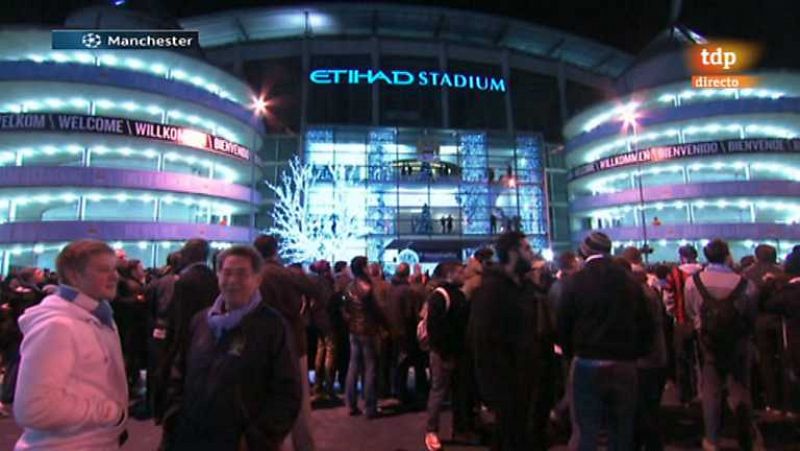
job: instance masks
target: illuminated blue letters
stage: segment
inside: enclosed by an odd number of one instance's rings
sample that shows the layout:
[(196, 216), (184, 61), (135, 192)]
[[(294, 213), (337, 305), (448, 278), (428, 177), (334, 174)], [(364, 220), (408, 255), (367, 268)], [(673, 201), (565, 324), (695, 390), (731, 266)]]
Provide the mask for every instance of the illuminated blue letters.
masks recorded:
[(428, 86), (459, 89), (474, 89), (484, 91), (506, 92), (506, 79), (488, 76), (430, 71), (420, 71), (416, 73), (404, 70), (385, 71), (381, 70), (335, 69), (318, 69), (309, 72), (309, 80), (314, 84), (325, 85), (329, 84), (370, 85), (380, 83), (392, 86)]
[(329, 77), (329, 70), (315, 70), (310, 73), (310, 79), (312, 83), (319, 84), (329, 84), (333, 82)]

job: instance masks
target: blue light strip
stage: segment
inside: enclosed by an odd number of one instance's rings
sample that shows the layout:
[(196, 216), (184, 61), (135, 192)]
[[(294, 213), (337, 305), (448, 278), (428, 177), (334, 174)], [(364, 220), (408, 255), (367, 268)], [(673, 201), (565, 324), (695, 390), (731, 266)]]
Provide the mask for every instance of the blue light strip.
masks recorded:
[(466, 183), (462, 188), (458, 200), (459, 204), (463, 210), (464, 223), (464, 234), (486, 234), (490, 233), (489, 215), (490, 211), (488, 180), (487, 170), (488, 166), (488, 157), (485, 133), (469, 133), (459, 135), (459, 145), (463, 161), (462, 181)]
[(540, 235), (533, 238), (531, 244), (538, 249), (543, 249), (547, 247), (546, 233), (545, 194), (541, 186), (543, 174), (542, 147), (539, 137), (531, 136), (520, 136), (516, 138), (517, 152), (517, 176), (521, 185), (519, 190), (520, 200), (519, 205), (521, 219), (526, 226), (526, 231), (532, 235)]

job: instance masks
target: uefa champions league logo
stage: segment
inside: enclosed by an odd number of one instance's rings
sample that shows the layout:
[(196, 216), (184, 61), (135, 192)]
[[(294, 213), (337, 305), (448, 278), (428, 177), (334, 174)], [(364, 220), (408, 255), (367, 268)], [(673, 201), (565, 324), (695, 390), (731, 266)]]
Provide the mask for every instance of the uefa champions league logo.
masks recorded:
[(94, 49), (99, 47), (102, 43), (102, 37), (95, 33), (87, 33), (82, 36), (81, 41), (84, 46), (88, 48)]

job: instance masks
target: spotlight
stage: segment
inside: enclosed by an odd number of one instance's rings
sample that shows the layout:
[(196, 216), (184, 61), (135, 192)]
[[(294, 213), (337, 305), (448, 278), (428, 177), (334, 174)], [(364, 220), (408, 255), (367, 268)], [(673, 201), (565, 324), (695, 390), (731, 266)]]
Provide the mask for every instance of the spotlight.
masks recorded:
[(257, 115), (262, 115), (266, 112), (269, 102), (262, 97), (253, 97), (251, 107)]

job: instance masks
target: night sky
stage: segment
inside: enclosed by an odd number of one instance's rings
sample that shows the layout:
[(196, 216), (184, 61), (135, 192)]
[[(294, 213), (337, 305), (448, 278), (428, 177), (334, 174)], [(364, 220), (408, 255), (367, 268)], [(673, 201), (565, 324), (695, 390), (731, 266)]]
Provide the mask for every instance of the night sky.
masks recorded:
[[(603, 42), (633, 54), (637, 53), (661, 31), (666, 28), (670, 20), (670, 0), (526, 0), (504, 1), (452, 0), (448, 1), (405, 1), (396, 3), (442, 6), (480, 11), (500, 15), (505, 15), (557, 28)], [(764, 45), (765, 51), (761, 66), (800, 68), (800, 53), (797, 49), (800, 39), (800, 0), (683, 0), (678, 22), (706, 37), (724, 37), (754, 40)], [(103, 2), (83, 0), (5, 0), (0, 15), (0, 23), (42, 23), (55, 26), (62, 24), (68, 12), (81, 7)], [(314, 4), (312, 2), (247, 0), (128, 0), (125, 7), (157, 12), (168, 17), (182, 17), (241, 7)]]

